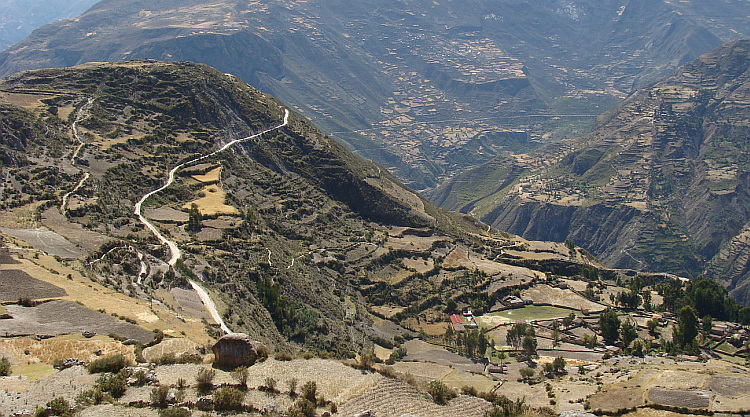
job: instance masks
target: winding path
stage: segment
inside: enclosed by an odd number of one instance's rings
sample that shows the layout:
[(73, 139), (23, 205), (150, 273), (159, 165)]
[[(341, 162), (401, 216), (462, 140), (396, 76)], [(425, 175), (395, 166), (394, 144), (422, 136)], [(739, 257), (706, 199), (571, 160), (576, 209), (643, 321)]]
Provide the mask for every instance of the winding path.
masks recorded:
[[(84, 114), (92, 104), (95, 101), (89, 97), (87, 103), (82, 106), (77, 112), (76, 117), (72, 125), (73, 134), (75, 138), (79, 143), (79, 144), (71, 156), (71, 164), (75, 167), (75, 160), (82, 149), (86, 144), (81, 137), (78, 130), (78, 124), (83, 117)], [(88, 178), (90, 178), (90, 173), (85, 172), (83, 177), (74, 189), (63, 195), (60, 210), (63, 215), (65, 215), (66, 211), (67, 202), (70, 196), (80, 189)]]
[[(289, 109), (284, 109), (285, 114), (282, 123), (247, 137), (233, 140), (229, 142), (216, 151), (210, 153), (187, 161), (174, 167), (173, 169), (169, 171), (167, 182), (162, 186), (144, 195), (135, 205), (134, 214), (136, 214), (141, 222), (164, 244), (168, 246), (170, 253), (169, 266), (174, 266), (181, 256), (181, 251), (175, 242), (168, 239), (158, 231), (156, 227), (143, 216), (142, 211), (142, 205), (148, 198), (162, 191), (171, 185), (174, 181), (175, 175), (177, 171), (186, 166), (211, 157), (225, 150), (238, 143), (253, 139), (267, 133), (288, 125)], [(201, 287), (198, 283), (192, 280), (188, 280), (192, 287), (198, 294), (206, 308), (212, 317), (225, 333), (231, 333), (218, 312), (214, 303), (205, 289)]]

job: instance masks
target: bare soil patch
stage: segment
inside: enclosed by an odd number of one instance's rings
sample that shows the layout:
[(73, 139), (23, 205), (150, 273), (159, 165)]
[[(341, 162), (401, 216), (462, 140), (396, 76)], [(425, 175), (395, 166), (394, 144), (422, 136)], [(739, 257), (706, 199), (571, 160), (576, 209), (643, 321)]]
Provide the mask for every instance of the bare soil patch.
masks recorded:
[(31, 334), (48, 335), (58, 335), (90, 331), (100, 334), (115, 334), (130, 339), (134, 339), (146, 344), (154, 338), (154, 333), (99, 312), (88, 309), (76, 303), (68, 301), (50, 301), (34, 307), (27, 307), (12, 305), (6, 307), (13, 318), (0, 321), (0, 332), (9, 335), (27, 335)]
[(173, 354), (176, 356), (186, 353), (191, 354), (196, 353), (196, 348), (198, 345), (194, 342), (185, 338), (167, 338), (160, 343), (154, 346), (144, 349), (142, 353), (144, 358), (149, 362), (153, 362), (167, 354)]
[(34, 300), (67, 296), (67, 292), (63, 289), (57, 286), (37, 279), (32, 277), (26, 272), (19, 270), (2, 270), (0, 277), (0, 302), (5, 302), (16, 301), (22, 298), (26, 298)]
[(750, 378), (745, 378), (729, 376), (714, 376), (710, 378), (706, 387), (707, 388), (721, 395), (729, 397), (735, 397), (744, 396), (750, 394)]
[(64, 259), (76, 259), (84, 253), (81, 250), (62, 236), (46, 228), (24, 229), (20, 229), (0, 228), (0, 231), (29, 243), (33, 247), (46, 253), (54, 256), (58, 256)]
[(63, 236), (72, 243), (85, 250), (91, 252), (98, 250), (102, 245), (112, 240), (111, 238), (96, 232), (86, 229), (80, 224), (71, 222), (64, 216), (60, 212), (57, 208), (49, 208), (42, 213), (42, 223), (47, 227), (56, 233)]
[(165, 222), (186, 223), (189, 219), (189, 215), (183, 211), (177, 210), (167, 206), (163, 206), (158, 208), (148, 208), (144, 209), (144, 215), (148, 218), (156, 221)]
[(198, 241), (203, 242), (220, 241), (223, 237), (223, 230), (208, 227), (204, 227), (194, 236)]
[(522, 292), (523, 299), (532, 299), (536, 303), (542, 303), (579, 310), (586, 309), (591, 312), (599, 312), (605, 310), (604, 306), (589, 300), (567, 289), (554, 288), (547, 285), (537, 285)]
[(482, 373), (485, 368), (483, 364), (475, 362), (470, 359), (435, 346), (430, 345), (420, 340), (415, 339), (405, 343), (403, 345), (407, 350), (407, 355), (404, 359), (408, 361), (412, 361), (431, 362), (436, 364), (449, 366), (455, 369), (471, 372)]
[(703, 408), (709, 408), (711, 396), (709, 391), (687, 390), (666, 390), (658, 387), (651, 389), (648, 395), (649, 401), (659, 404), (679, 407), (694, 408), (692, 409)]

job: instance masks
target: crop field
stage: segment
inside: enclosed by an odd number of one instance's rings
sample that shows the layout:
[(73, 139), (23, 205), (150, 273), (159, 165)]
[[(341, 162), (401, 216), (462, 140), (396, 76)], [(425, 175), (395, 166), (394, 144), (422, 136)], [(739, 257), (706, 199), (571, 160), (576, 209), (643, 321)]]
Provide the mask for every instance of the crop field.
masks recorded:
[(523, 299), (532, 299), (537, 303), (548, 304), (577, 310), (586, 309), (591, 312), (599, 312), (605, 309), (603, 305), (589, 300), (567, 289), (554, 288), (547, 285), (537, 285), (522, 292)]
[(67, 295), (65, 290), (55, 285), (34, 278), (24, 271), (11, 269), (7, 270), (3, 269), (0, 275), (0, 302), (7, 302), (16, 301), (22, 298), (36, 300), (50, 298), (62, 297)]
[(11, 335), (27, 335), (31, 334), (58, 335), (91, 331), (101, 334), (115, 334), (130, 339), (135, 339), (143, 343), (147, 343), (153, 339), (154, 333), (99, 312), (88, 309), (76, 303), (68, 301), (50, 301), (34, 307), (25, 307), (17, 305), (10, 305), (6, 307), (9, 313), (13, 318), (0, 321), (0, 332)]
[(225, 204), (226, 198), (226, 191), (214, 184), (204, 187), (200, 192), (203, 196), (196, 200), (190, 202), (184, 205), (182, 209), (190, 209), (192, 204), (196, 204), (201, 214), (206, 216), (223, 215), (221, 214), (232, 215), (240, 214), (237, 208)]
[(678, 407), (695, 408), (705, 408), (709, 407), (711, 398), (710, 393), (711, 392), (694, 390), (667, 390), (659, 388), (654, 388), (649, 392), (648, 397), (649, 401), (659, 404)]
[(487, 314), (491, 317), (501, 317), (511, 321), (525, 320), (529, 321), (538, 320), (546, 320), (568, 316), (572, 311), (572, 310), (565, 308), (550, 306), (538, 306), (533, 305), (520, 308), (505, 310)]

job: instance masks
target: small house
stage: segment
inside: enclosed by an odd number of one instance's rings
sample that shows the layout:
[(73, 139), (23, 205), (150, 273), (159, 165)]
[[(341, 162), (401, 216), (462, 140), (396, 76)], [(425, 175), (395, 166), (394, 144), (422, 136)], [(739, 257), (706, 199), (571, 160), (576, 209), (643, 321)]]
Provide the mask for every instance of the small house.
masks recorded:
[(212, 347), (215, 358), (215, 365), (222, 367), (252, 366), (258, 358), (258, 350), (260, 343), (251, 339), (247, 334), (241, 333), (230, 333), (219, 339)]
[(451, 323), (453, 327), (456, 332), (463, 332), (465, 331), (465, 327), (460, 316), (457, 314), (451, 314), (450, 317)]

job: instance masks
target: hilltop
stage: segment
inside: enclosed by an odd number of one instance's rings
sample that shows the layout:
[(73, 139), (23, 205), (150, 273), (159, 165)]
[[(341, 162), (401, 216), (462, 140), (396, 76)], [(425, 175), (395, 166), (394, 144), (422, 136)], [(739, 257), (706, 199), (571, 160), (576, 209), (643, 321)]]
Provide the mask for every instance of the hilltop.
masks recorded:
[(680, 68), (675, 74), (630, 96), (620, 105), (600, 117), (592, 134), (543, 148), (533, 153), (501, 157), (478, 169), (464, 173), (432, 196), (446, 208), (470, 212), (493, 226), (531, 239), (572, 240), (600, 258), (605, 265), (648, 271), (660, 271), (693, 277), (703, 274), (719, 281), (740, 301), (748, 303), (745, 248), (750, 201), (748, 194), (747, 137), (750, 109), (748, 99), (750, 68), (750, 41), (737, 41), (725, 45)]

